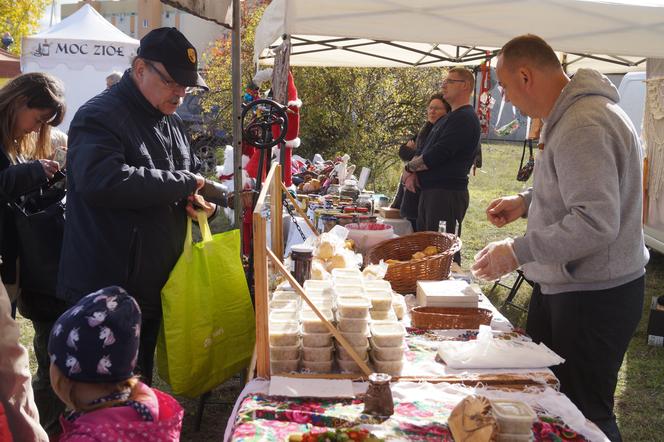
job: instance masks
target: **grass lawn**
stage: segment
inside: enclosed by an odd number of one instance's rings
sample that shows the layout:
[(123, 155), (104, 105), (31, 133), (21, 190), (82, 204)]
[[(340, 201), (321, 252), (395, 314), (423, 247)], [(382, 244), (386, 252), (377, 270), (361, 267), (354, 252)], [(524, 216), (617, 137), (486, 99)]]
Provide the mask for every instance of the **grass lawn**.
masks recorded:
[[(646, 346), (646, 328), (651, 297), (664, 294), (664, 256), (653, 253), (647, 268), (646, 297), (643, 317), (629, 348), (619, 375), (615, 411), (625, 441), (648, 441), (663, 440), (660, 429), (664, 427), (664, 348)], [(490, 241), (521, 235), (525, 230), (525, 220), (519, 220), (501, 229), (491, 226), (486, 220), (484, 210), (491, 200), (502, 195), (513, 194), (525, 188), (524, 184), (516, 181), (515, 177), (521, 153), (521, 145), (483, 145), (483, 168), (470, 180), (471, 203), (464, 223), (463, 236), (462, 264), (465, 269), (471, 264), (473, 255)], [(182, 441), (220, 441), (234, 402), (241, 388), (239, 378), (235, 377), (214, 391), (210, 402), (206, 407), (200, 432), (194, 432), (194, 416), (198, 401), (177, 397), (186, 410)], [(22, 330), (21, 340), (30, 350), (33, 370), (35, 365), (31, 342), (33, 331), (29, 321), (19, 318)], [(506, 307), (503, 311), (516, 326), (525, 326), (525, 314), (514, 308)], [(517, 304), (527, 306), (531, 288), (524, 283), (515, 300)], [(495, 305), (501, 305), (506, 295), (506, 289), (499, 288), (490, 296)], [(168, 387), (156, 377), (157, 387), (168, 392)], [(509, 286), (513, 280), (513, 276), (502, 281)], [(487, 294), (492, 284), (485, 284), (483, 288)]]

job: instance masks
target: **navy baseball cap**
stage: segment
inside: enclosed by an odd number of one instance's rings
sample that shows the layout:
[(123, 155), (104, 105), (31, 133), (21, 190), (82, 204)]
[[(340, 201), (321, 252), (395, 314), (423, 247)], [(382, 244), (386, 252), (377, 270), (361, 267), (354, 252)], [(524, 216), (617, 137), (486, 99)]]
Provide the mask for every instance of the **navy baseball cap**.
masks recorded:
[(208, 86), (198, 72), (198, 55), (195, 48), (180, 31), (173, 27), (164, 27), (152, 30), (140, 40), (140, 45), (137, 52), (137, 56), (145, 59), (162, 63), (169, 74), (178, 84), (188, 87), (199, 87), (205, 90), (209, 90)]

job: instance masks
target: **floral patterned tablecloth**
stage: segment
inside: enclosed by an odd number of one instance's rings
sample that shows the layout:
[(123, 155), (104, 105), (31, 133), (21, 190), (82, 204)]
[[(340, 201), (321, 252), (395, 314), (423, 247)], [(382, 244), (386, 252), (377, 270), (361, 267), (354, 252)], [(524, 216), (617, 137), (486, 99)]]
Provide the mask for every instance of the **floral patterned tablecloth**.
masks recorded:
[[(447, 442), (453, 440), (447, 424), (447, 420), (457, 402), (451, 399), (440, 398), (411, 401), (402, 401), (395, 398), (394, 414), (388, 420), (381, 420), (361, 413), (364, 407), (361, 396), (355, 399), (328, 399), (272, 397), (258, 393), (246, 396), (240, 406), (232, 436), (232, 441), (253, 442), (280, 442), (288, 440), (289, 435), (308, 431), (315, 427), (328, 429), (360, 427), (370, 430), (377, 436), (389, 440), (409, 440)], [(554, 418), (541, 415), (533, 427), (535, 440), (540, 441), (586, 441), (584, 437), (576, 433)]]

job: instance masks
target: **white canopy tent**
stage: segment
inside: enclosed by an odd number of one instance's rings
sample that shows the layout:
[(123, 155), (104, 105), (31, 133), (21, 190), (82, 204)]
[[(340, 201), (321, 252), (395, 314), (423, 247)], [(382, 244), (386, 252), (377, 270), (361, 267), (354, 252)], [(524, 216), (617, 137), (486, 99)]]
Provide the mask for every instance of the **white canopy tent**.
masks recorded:
[(664, 57), (664, 47), (661, 43), (661, 35), (664, 30), (664, 1), (654, 0), (647, 2), (579, 0), (526, 0), (506, 1), (466, 0), (378, 0), (369, 1), (341, 0), (333, 2), (322, 0), (273, 0), (267, 9), (256, 31), (255, 52), (256, 59), (267, 60), (272, 56), (270, 49), (277, 45), (281, 36), (288, 35), (292, 39), (291, 65), (328, 66), (366, 66), (383, 67), (406, 66), (435, 66), (461, 64), (478, 64), (488, 50), (491, 55), (513, 36), (530, 32), (541, 36), (558, 51), (566, 54), (563, 59), (571, 71), (584, 67), (593, 67), (610, 74), (645, 69), (645, 57)]
[(139, 41), (128, 36), (115, 27), (88, 4), (84, 4), (80, 9), (45, 32), (24, 38), (22, 42), (21, 72), (47, 72), (61, 79), (65, 85), (67, 112), (64, 120), (60, 128), (66, 131), (77, 109), (89, 99), (101, 92), (106, 86), (104, 78), (114, 71), (123, 71), (129, 67), (130, 60), (135, 54)]

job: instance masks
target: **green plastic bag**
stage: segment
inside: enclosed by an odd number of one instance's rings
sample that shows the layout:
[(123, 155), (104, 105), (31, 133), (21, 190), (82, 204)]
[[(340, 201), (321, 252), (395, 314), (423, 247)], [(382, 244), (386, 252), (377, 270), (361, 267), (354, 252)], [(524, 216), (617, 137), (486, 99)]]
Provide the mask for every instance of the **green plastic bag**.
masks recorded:
[(189, 218), (183, 253), (173, 269), (161, 293), (163, 318), (157, 349), (157, 365), (159, 375), (171, 386), (173, 393), (190, 397), (196, 397), (214, 388), (248, 365), (252, 356), (255, 340), (255, 316), (240, 256), (240, 230), (211, 235), (206, 215), (200, 212), (198, 220), (203, 239), (200, 243), (192, 243), (192, 226)]

